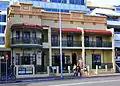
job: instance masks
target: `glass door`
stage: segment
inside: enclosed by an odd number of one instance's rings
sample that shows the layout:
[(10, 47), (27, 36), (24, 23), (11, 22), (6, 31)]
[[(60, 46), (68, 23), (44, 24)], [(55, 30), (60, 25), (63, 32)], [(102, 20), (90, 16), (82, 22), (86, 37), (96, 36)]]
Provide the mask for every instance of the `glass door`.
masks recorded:
[(96, 46), (98, 47), (102, 47), (102, 37), (96, 37)]
[(73, 45), (73, 35), (67, 35), (67, 45), (68, 47), (72, 47)]
[(97, 64), (99, 67), (101, 64), (101, 54), (92, 54), (92, 68), (95, 69)]
[(24, 43), (30, 43), (30, 32), (26, 31), (23, 33), (23, 37)]
[(84, 39), (85, 43), (85, 47), (89, 47), (89, 36), (85, 36)]

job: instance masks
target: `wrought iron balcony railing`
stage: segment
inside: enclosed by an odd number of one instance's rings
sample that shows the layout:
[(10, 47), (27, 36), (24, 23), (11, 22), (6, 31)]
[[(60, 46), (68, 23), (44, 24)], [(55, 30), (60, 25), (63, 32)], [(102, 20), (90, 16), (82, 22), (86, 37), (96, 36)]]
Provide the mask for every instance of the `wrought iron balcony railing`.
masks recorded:
[(19, 38), (13, 37), (11, 41), (11, 44), (37, 44), (42, 45), (42, 39), (40, 38), (31, 38), (33, 37), (29, 38), (25, 38), (21, 37)]
[[(82, 42), (80, 41), (72, 41), (62, 40), (62, 46), (65, 47), (81, 47), (82, 46)], [(52, 41), (51, 45), (52, 43), (52, 46), (59, 46), (60, 44), (60, 42), (58, 41)]]
[(85, 41), (85, 47), (112, 47), (112, 42), (103, 42), (99, 43), (101, 42), (91, 41)]

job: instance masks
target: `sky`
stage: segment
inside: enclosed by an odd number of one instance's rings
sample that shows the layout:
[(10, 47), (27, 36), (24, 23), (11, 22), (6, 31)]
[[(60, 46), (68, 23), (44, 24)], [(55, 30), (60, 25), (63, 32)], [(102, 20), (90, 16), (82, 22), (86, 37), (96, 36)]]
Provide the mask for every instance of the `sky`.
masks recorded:
[(98, 5), (109, 6), (116, 5), (120, 5), (120, 0), (87, 0), (92, 2), (92, 4)]

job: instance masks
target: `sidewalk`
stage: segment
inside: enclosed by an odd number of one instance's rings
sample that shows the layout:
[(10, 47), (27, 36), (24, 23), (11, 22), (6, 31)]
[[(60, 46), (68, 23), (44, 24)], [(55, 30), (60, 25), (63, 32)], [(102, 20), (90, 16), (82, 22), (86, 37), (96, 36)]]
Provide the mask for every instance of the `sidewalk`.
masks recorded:
[[(87, 78), (96, 78), (103, 77), (107, 77), (120, 76), (120, 73), (102, 73), (104, 74), (100, 74), (94, 75), (96, 74), (92, 75), (83, 75), (82, 77), (78, 76), (76, 77), (72, 75), (74, 74), (68, 75), (63, 75), (63, 78), (61, 79), (60, 75), (58, 76), (45, 76), (39, 77), (41, 76), (33, 77), (28, 77), (24, 78), (26, 77), (17, 78), (16, 81), (7, 81), (8, 84), (9, 83), (24, 82), (38, 82), (47, 81), (58, 80), (62, 80), (73, 79)], [(5, 83), (6, 83), (6, 81), (0, 81), (0, 84)]]

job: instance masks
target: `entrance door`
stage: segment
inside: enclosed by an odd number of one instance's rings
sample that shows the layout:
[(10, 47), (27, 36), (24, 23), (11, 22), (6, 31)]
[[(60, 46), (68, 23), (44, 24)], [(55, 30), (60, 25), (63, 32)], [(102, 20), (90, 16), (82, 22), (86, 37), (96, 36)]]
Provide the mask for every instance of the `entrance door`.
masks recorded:
[(101, 54), (92, 54), (92, 68), (95, 69), (97, 64), (99, 67), (101, 64)]
[(96, 37), (96, 47), (102, 47), (102, 37)]
[(77, 57), (76, 53), (73, 53), (72, 56), (72, 65), (75, 65), (73, 64), (77, 65)]
[(22, 65), (30, 65), (30, 54), (29, 53), (25, 53), (27, 54), (23, 54), (25, 55), (21, 57), (22, 59)]
[(59, 55), (56, 54), (52, 56), (52, 65), (55, 66), (59, 66), (60, 64), (60, 60)]
[(52, 46), (59, 46), (59, 44), (58, 35), (53, 35), (51, 36)]

